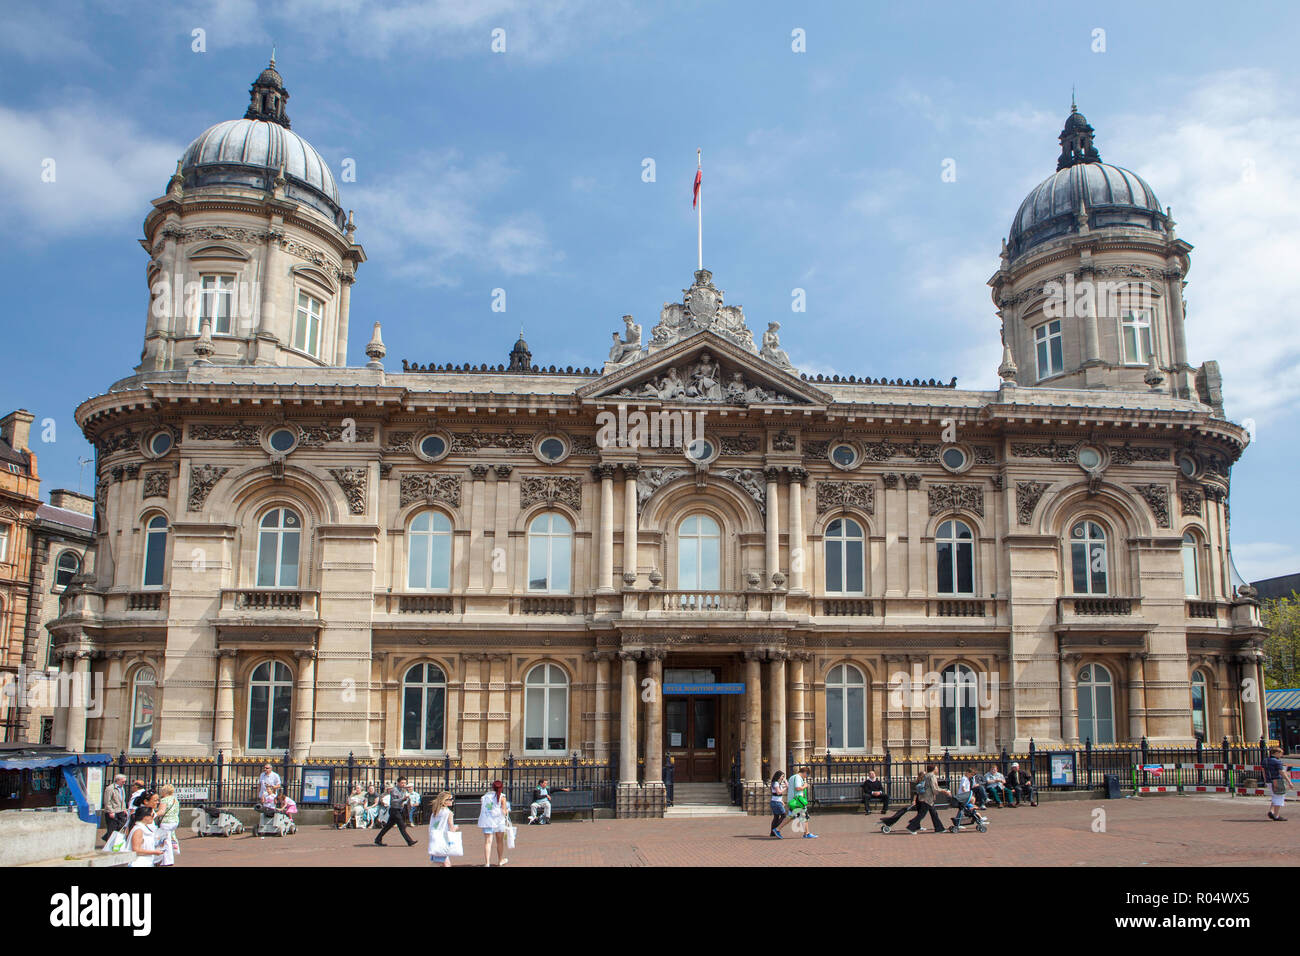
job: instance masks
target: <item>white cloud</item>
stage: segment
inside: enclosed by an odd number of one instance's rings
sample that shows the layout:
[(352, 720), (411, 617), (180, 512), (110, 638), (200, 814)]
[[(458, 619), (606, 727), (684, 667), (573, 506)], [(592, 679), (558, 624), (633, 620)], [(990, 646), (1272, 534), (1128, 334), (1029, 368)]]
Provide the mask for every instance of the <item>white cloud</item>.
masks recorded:
[[(164, 140), (103, 104), (90, 100), (23, 111), (0, 106), (0, 220), (11, 238), (25, 235), (39, 239), (99, 233), (107, 223), (119, 226), (148, 212), (148, 200), (164, 193), (168, 176), (185, 146)], [(53, 182), (42, 181), (43, 171), (52, 168)]]
[(515, 175), (499, 155), (467, 162), (455, 149), (419, 154), (398, 174), (378, 177), (378, 185), (360, 185), (349, 192), (349, 204), (358, 210), (358, 236), (367, 246), (372, 260), (393, 274), (431, 285), (457, 285), (465, 268), (494, 271), (505, 277), (543, 273), (564, 257), (552, 245), (543, 223), (535, 213), (522, 211), (507, 215), (492, 215), (482, 208), (495, 199)]

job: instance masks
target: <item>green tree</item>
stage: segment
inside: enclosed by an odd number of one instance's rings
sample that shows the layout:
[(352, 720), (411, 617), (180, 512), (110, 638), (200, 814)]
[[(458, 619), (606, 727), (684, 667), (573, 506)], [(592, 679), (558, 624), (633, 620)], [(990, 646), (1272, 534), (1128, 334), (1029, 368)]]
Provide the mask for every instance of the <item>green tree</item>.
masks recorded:
[(1272, 599), (1265, 602), (1261, 608), (1262, 624), (1270, 631), (1264, 646), (1266, 656), (1264, 669), (1266, 688), (1292, 688), (1300, 686), (1300, 594), (1293, 591), (1291, 597)]

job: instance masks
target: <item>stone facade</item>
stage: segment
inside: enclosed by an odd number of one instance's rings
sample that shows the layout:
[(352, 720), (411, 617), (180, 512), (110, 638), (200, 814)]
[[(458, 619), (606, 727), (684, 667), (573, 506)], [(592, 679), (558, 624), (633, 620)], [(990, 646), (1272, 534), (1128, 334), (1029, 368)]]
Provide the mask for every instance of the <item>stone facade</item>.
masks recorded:
[[(37, 458), (30, 446), (30, 430), (35, 416), (20, 408), (0, 418), (0, 685), (16, 686), (22, 663), (25, 629), (31, 606), (31, 571), (33, 548), (31, 529), (40, 502)], [(12, 694), (0, 692), (0, 741), (24, 740), (25, 722), (20, 701)]]
[[(69, 589), (53, 631), (64, 667), (102, 673), (108, 693), (102, 718), (80, 718), (86, 748), (131, 749), (133, 679), (145, 667), (156, 676), (150, 744), (169, 757), (292, 752), (295, 757), (452, 756), (470, 765), (544, 754), (619, 759), (619, 812), (659, 815), (665, 752), (692, 762), (694, 780), (724, 780), (734, 760), (754, 795), (768, 766), (832, 751), (900, 755), (1079, 743), (1091, 737), (1185, 745), (1193, 741), (1192, 682), (1204, 678), (1209, 700), (1198, 713), (1205, 736), (1259, 739), (1261, 705), (1241, 702), (1242, 678), (1259, 676), (1258, 608), (1235, 590), (1228, 555), (1227, 479), (1247, 436), (1186, 387), (1189, 373), (1175, 362), (1172, 390), (1122, 374), (1049, 388), (1029, 387), (1015, 372), (1021, 353), (1008, 346), (1001, 389), (975, 392), (933, 382), (810, 379), (791, 368), (772, 325), (758, 347), (738, 306), (727, 306), (702, 269), (678, 306), (666, 306), (647, 346), (631, 316), (601, 372), (539, 370), (521, 339), (509, 364), (460, 369), (404, 363), (401, 374), (383, 369), (381, 343), (361, 370), (323, 363), (281, 370), (248, 351), (150, 364), (77, 409), (77, 422), (98, 451), (95, 579)], [(897, 673), (922, 686), (936, 674), (979, 681), (992, 697), (976, 713), (890, 690)], [(696, 676), (743, 690), (714, 699), (703, 730), (662, 687)], [(265, 281), (287, 281), (289, 260), (274, 260)], [(194, 269), (191, 247), (176, 246), (175, 269)], [(1013, 262), (1004, 284), (1030, 281)], [(356, 247), (331, 236), (340, 257)], [(1187, 579), (1184, 534), (1196, 573)]]

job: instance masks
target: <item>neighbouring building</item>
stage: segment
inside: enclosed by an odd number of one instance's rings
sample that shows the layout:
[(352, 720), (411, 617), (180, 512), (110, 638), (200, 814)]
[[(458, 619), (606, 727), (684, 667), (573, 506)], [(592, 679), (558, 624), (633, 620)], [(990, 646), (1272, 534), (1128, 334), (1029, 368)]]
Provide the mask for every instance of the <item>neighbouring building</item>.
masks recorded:
[[(62, 671), (103, 680), (102, 716), (72, 710), (56, 744), (176, 756), (291, 754), (298, 758), (453, 757), (469, 766), (518, 757), (618, 758), (620, 812), (658, 813), (665, 753), (674, 756), (677, 781), (722, 780), (736, 761), (754, 802), (761, 802), (763, 768), (830, 752), (901, 755), (1128, 742), (1191, 744), (1196, 737), (1258, 740), (1265, 725), (1261, 701), (1242, 702), (1242, 681), (1261, 678), (1258, 604), (1233, 578), (1229, 549), (1228, 479), (1248, 436), (1224, 417), (1217, 365), (1190, 365), (1183, 291), (1191, 249), (1141, 177), (1100, 161), (1087, 120), (1072, 109), (1061, 135), (1057, 168), (1019, 207), (990, 284), (1004, 345), (997, 389), (963, 391), (950, 382), (800, 374), (781, 347), (777, 322), (757, 335), (702, 268), (645, 337), (630, 315), (598, 369), (541, 366), (521, 337), (505, 361), (466, 366), (409, 361), (390, 370), (377, 322), (361, 368), (346, 368), (350, 290), (365, 256), (327, 164), (288, 124), (284, 83), (272, 64), (254, 83), (245, 118), (218, 123), (193, 141), (143, 223), (150, 299), (141, 365), (75, 413), (97, 456), (94, 574), (74, 579), (50, 628)], [(572, 328), (599, 337), (600, 318), (577, 314)]]
[(35, 417), (23, 408), (0, 417), (0, 741), (15, 742), (23, 739), (21, 696), (18, 692), (31, 593), (30, 573), (32, 549), (31, 526), (40, 503), (36, 454), (30, 449), (30, 429)]

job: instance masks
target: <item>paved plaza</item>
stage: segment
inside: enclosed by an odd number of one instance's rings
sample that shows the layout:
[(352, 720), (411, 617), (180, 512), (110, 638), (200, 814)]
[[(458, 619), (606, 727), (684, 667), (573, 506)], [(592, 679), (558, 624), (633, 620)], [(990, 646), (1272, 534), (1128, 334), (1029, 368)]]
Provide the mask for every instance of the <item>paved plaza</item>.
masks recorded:
[[(1300, 808), (1288, 803), (1286, 823), (1266, 820), (1267, 798), (1169, 795), (1115, 800), (1075, 800), (1046, 802), (1035, 808), (989, 810), (990, 831), (910, 835), (899, 829), (886, 836), (862, 812), (832, 811), (813, 818), (817, 841), (791, 836), (780, 842), (765, 835), (768, 816), (639, 820), (560, 821), (545, 827), (520, 827), (517, 847), (508, 854), (510, 866), (1007, 866), (1028, 864), (1058, 866), (1287, 866), (1300, 861)], [(374, 831), (338, 831), (326, 826), (303, 826), (294, 837), (260, 839), (248, 833), (233, 837), (196, 839), (182, 828), (181, 866), (428, 866), (426, 827), (411, 830), (420, 842), (407, 849), (396, 830), (389, 831), (384, 849), (373, 846)], [(482, 834), (476, 827), (462, 826), (467, 854), (454, 865), (482, 865)], [(1095, 810), (1105, 810), (1104, 832), (1094, 832)], [(952, 813), (940, 811), (946, 825)]]

